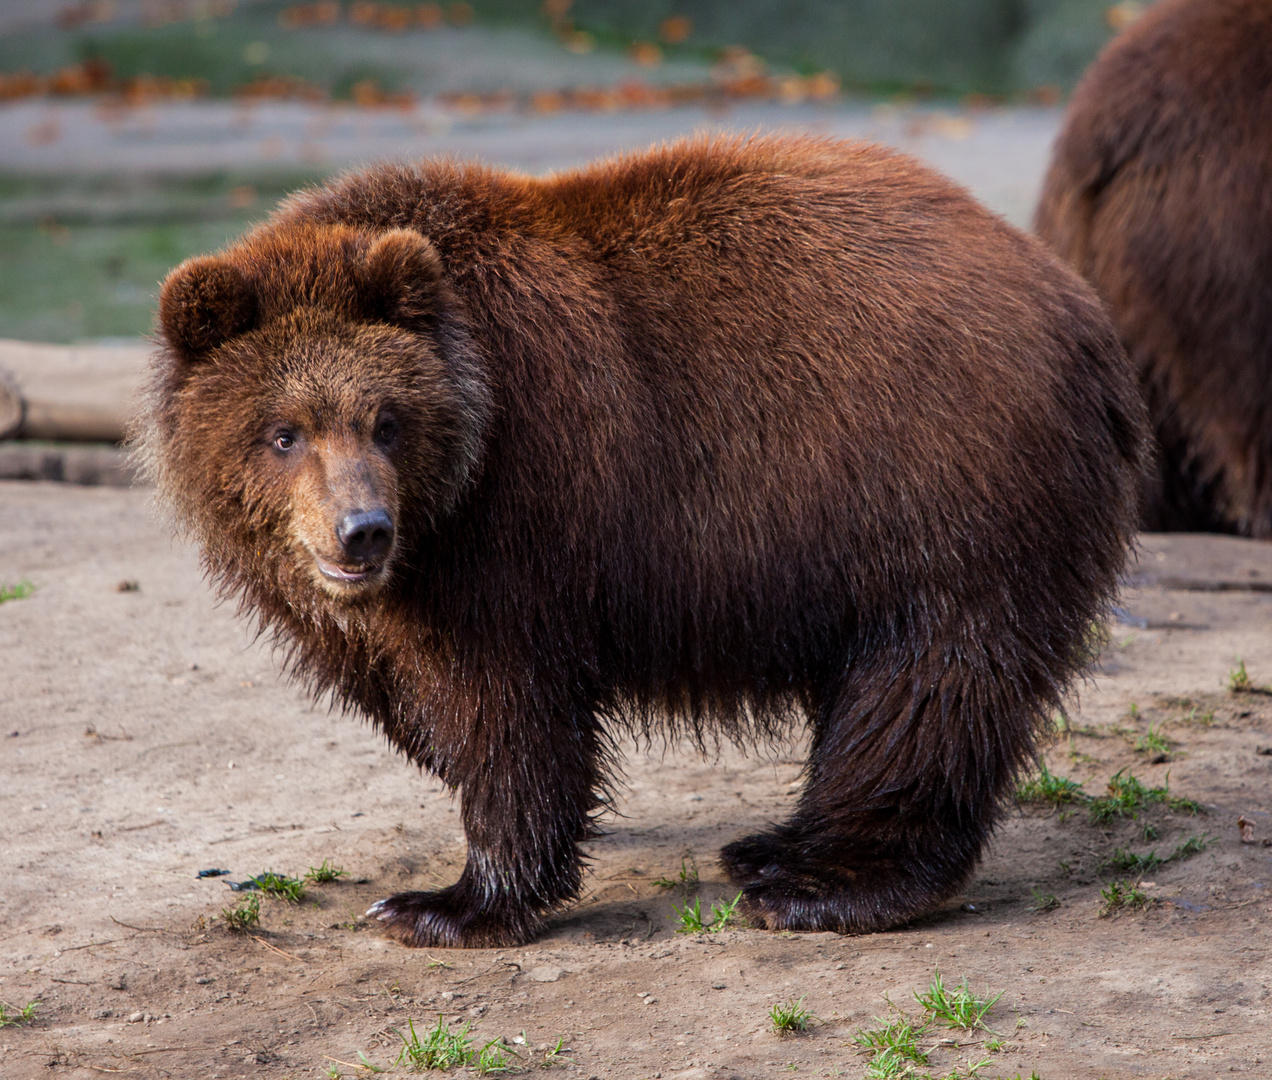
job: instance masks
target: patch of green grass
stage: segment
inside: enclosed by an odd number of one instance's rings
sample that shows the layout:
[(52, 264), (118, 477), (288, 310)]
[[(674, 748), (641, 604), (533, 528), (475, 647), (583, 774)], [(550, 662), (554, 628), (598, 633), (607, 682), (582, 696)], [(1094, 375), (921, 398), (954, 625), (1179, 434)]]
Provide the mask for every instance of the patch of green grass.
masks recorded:
[(540, 1067), (551, 1067), (555, 1065), (569, 1066), (569, 1061), (562, 1056), (564, 1052), (564, 1038), (560, 1037), (554, 1046), (544, 1051), (544, 1055), (540, 1063)]
[(1106, 917), (1119, 911), (1141, 909), (1148, 907), (1152, 902), (1151, 898), (1135, 883), (1125, 880), (1117, 880), (1101, 889), (1101, 896), (1104, 901), (1100, 913), (1101, 917)]
[(1161, 725), (1154, 726), (1150, 725), (1148, 731), (1136, 738), (1134, 745), (1135, 751), (1151, 755), (1165, 755), (1170, 753), (1171, 743), (1161, 734)]
[(1103, 864), (1105, 868), (1111, 868), (1125, 874), (1130, 873), (1138, 877), (1151, 872), (1167, 861), (1158, 856), (1155, 849), (1149, 853), (1141, 855), (1132, 852), (1126, 848), (1117, 848), (1114, 852)]
[(1038, 775), (1020, 785), (1017, 790), (1017, 800), (1022, 803), (1046, 803), (1058, 807), (1066, 804), (1087, 802), (1091, 799), (1082, 789), (1082, 785), (1069, 779), (1051, 774), (1044, 762)]
[(912, 1065), (927, 1066), (929, 1054), (920, 1048), (917, 1039), (931, 1026), (926, 1023), (917, 1028), (907, 1019), (902, 1018), (886, 1021), (879, 1017), (874, 1017), (875, 1023), (884, 1026), (872, 1029), (859, 1029), (854, 1037), (855, 1044), (871, 1052), (872, 1056), (867, 1065), (866, 1074), (867, 1078), (887, 1078), (899, 1076), (911, 1069)]
[(304, 882), (299, 879), (286, 876), (270, 871), (266, 871), (248, 880), (255, 883), (264, 894), (277, 899), (281, 899), (289, 903), (299, 903), (305, 896)]
[(476, 1068), (479, 1075), (488, 1075), (512, 1071), (516, 1066), (517, 1059), (503, 1043), (501, 1039), (496, 1038), (484, 1045), (477, 1054)]
[(1061, 903), (1054, 893), (1043, 893), (1039, 890), (1035, 889), (1030, 889), (1034, 897), (1034, 902), (1031, 906), (1034, 911), (1045, 912), (1054, 910), (1061, 906)]
[(245, 898), (233, 909), (222, 909), (221, 916), (230, 931), (236, 933), (246, 933), (260, 923), (260, 897), (254, 893)]
[(700, 897), (695, 897), (691, 906), (687, 900), (682, 908), (673, 904), (673, 909), (679, 922), (676, 928), (676, 933), (702, 933), (708, 929), (708, 924), (704, 923), (700, 906)]
[(38, 1009), (43, 1003), (38, 999), (33, 999), (23, 1006), (19, 1008), (0, 1001), (0, 1028), (28, 1024), (34, 1021)]
[(316, 884), (323, 884), (335, 881), (342, 877), (347, 876), (347, 871), (340, 867), (332, 866), (329, 859), (324, 859), (321, 865), (316, 868), (311, 866), (304, 875), (304, 881)]
[(772, 1006), (768, 1014), (774, 1030), (781, 1036), (804, 1033), (814, 1018), (813, 1014), (804, 1007), (805, 996), (798, 999), (792, 999)]
[(730, 901), (720, 900), (713, 903), (712, 908), (713, 921), (710, 928), (713, 932), (725, 929), (733, 921), (740, 921), (742, 917), (735, 912), (743, 895), (740, 890), (737, 895)]
[(1152, 804), (1163, 804), (1172, 810), (1196, 815), (1204, 812), (1204, 808), (1194, 800), (1171, 795), (1167, 784), (1160, 787), (1146, 787), (1139, 779), (1121, 769), (1108, 781), (1108, 794), (1092, 799), (1088, 805), (1091, 821), (1098, 825), (1105, 825), (1121, 817), (1137, 818), (1141, 810)]
[(965, 977), (957, 987), (947, 988), (938, 969), (934, 974), (927, 993), (914, 995), (919, 1005), (929, 1013), (933, 1020), (937, 1020), (952, 1028), (972, 1029), (985, 1028), (984, 1017), (1002, 996), (1002, 992), (988, 998), (973, 993)]
[(12, 585), (0, 584), (0, 603), (29, 597), (34, 592), (35, 586), (29, 579), (23, 579)]
[(1237, 662), (1238, 666), (1234, 669), (1230, 670), (1228, 678), (1228, 690), (1233, 693), (1242, 693), (1250, 691), (1253, 684), (1248, 674), (1244, 660), (1238, 657)]
[(686, 895), (698, 888), (700, 881), (699, 874), (695, 861), (692, 856), (683, 857), (679, 874), (674, 878), (663, 877), (655, 880), (653, 884), (662, 889), (680, 888)]
[(1194, 834), (1178, 845), (1169, 857), (1168, 861), (1182, 860), (1204, 851), (1213, 840), (1208, 834), (1198, 835)]
[(1137, 878), (1149, 873), (1166, 864), (1188, 858), (1203, 851), (1209, 846), (1211, 839), (1208, 834), (1194, 834), (1178, 845), (1170, 855), (1163, 858), (1157, 855), (1156, 849), (1141, 855), (1122, 847), (1115, 849), (1114, 853), (1103, 864), (1102, 868), (1111, 868), (1125, 874), (1134, 874)]
[(712, 905), (710, 922), (704, 919), (700, 904), (700, 897), (695, 897), (692, 905), (686, 900), (684, 907), (672, 906), (680, 925), (676, 927), (676, 933), (696, 933), (715, 932), (725, 929), (731, 920), (740, 919), (735, 913), (742, 896), (741, 891), (730, 901), (719, 900)]
[(439, 1014), (437, 1026), (422, 1036), (417, 1033), (412, 1020), (408, 1021), (409, 1036), (398, 1029), (393, 1029), (402, 1041), (402, 1048), (394, 1065), (404, 1065), (416, 1072), (434, 1069), (444, 1070), (452, 1067), (467, 1065), (475, 1056), (472, 1039), (467, 1036), (471, 1025), (467, 1022), (456, 1032), (450, 1031), (443, 1016)]

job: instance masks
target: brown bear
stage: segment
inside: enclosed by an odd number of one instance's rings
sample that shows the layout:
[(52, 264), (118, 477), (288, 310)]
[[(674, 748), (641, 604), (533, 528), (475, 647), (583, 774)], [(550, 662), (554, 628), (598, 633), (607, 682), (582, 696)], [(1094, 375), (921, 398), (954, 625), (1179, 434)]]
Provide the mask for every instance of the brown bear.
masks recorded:
[(759, 927), (867, 932), (902, 922), (956, 892), (975, 864), (1007, 793), (1088, 652), (1092, 622), (1104, 614), (1130, 542), (1147, 426), (1118, 338), (1090, 288), (1053, 256), (924, 167), (877, 147), (828, 141), (774, 138), (686, 142), (542, 179), (445, 162), (374, 168), (291, 198), (271, 219), (219, 254), (186, 261), (163, 284), (158, 320), (163, 340), (138, 437), (162, 491), (199, 540), (209, 573), (286, 644), (292, 673), (372, 719), (395, 747), (460, 791), (467, 866), (453, 886), (382, 899), (370, 912), (407, 945), (490, 946), (528, 941), (581, 887), (582, 851), (607, 803), (618, 731), (752, 738), (806, 717), (813, 734), (805, 787), (790, 821), (725, 847), (723, 863)]
[(1107, 46), (1075, 91), (1046, 179), (1036, 218), (1037, 231), (1095, 285), (1107, 302), (1136, 370), (1158, 437), (1158, 466), (1150, 474), (1143, 501), (1143, 524), (1155, 530), (1226, 531), (1265, 539), (1272, 534), (1272, 5), (1266, 0), (1162, 0)]

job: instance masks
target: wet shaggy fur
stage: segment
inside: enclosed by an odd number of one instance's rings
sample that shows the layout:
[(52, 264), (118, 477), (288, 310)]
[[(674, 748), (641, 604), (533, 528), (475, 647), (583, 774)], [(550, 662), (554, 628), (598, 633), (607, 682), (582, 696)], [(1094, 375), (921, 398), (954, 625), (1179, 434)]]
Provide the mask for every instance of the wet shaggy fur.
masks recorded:
[[(746, 739), (770, 734), (801, 714), (813, 728), (806, 782), (790, 820), (725, 847), (722, 860), (758, 926), (862, 932), (898, 924), (955, 893), (972, 869), (1037, 735), (1088, 656), (1089, 630), (1105, 611), (1130, 540), (1146, 431), (1141, 405), (1114, 331), (1089, 288), (1040, 246), (913, 161), (862, 144), (774, 139), (683, 143), (541, 180), (447, 162), (371, 169), (297, 196), (234, 246), (175, 269), (160, 298), (164, 340), (139, 437), (163, 492), (201, 542), (208, 571), (287, 645), (292, 672), (372, 718), (393, 744), (460, 792), (469, 858), (459, 881), (439, 891), (396, 894), (372, 910), (406, 944), (485, 946), (527, 941), (581, 888), (582, 844), (607, 801), (614, 731), (633, 727)], [(383, 514), (394, 530), (382, 561), (349, 557), (340, 533), (351, 512)]]
[(1160, 460), (1144, 495), (1144, 524), (1150, 529), (1223, 531), (1264, 538), (1272, 536), (1272, 5), (1263, 0), (1162, 0), (1110, 44), (1081, 82), (1074, 95), (1046, 180), (1036, 222), (1038, 232), (1095, 285), (1108, 304), (1135, 367), (1156, 429)]

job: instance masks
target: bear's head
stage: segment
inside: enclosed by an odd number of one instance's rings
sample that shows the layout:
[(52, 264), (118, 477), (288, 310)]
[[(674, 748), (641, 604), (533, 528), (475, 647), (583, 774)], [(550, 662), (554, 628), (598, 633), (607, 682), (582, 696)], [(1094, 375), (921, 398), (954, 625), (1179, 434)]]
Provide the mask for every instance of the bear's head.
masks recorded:
[(449, 512), (478, 465), (485, 419), (486, 389), (457, 302), (444, 283), (439, 255), (424, 236), (402, 228), (380, 233), (338, 226), (265, 227), (217, 255), (192, 258), (172, 271), (162, 286), (157, 324), (165, 349), (157, 358), (145, 411), (135, 427), (144, 460), (179, 517), (195, 530), (210, 569), (228, 585), (283, 597), (289, 607), (355, 602), (375, 595), (389, 581), (414, 537)]

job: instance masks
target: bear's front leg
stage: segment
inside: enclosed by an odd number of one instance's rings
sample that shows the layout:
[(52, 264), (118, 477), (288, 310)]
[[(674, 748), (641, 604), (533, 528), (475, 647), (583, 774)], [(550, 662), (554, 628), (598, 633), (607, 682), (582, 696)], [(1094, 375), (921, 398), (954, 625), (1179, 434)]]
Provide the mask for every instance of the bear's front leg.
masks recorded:
[(581, 883), (581, 855), (577, 844), (592, 835), (592, 815), (602, 804), (603, 737), (594, 716), (584, 709), (542, 710), (533, 715), (506, 711), (492, 721), (483, 717), (457, 742), (454, 755), (441, 775), (461, 788), (462, 815), (468, 847), (467, 864), (457, 883), (441, 890), (398, 893), (373, 905), (367, 914), (383, 923), (388, 934), (411, 947), (501, 947), (525, 943), (541, 932), (546, 914), (578, 895)]

